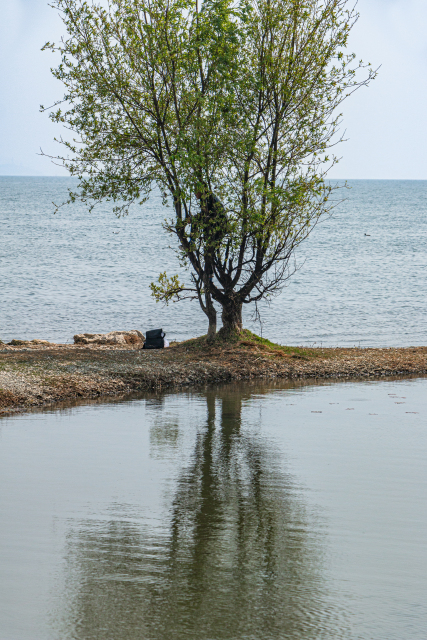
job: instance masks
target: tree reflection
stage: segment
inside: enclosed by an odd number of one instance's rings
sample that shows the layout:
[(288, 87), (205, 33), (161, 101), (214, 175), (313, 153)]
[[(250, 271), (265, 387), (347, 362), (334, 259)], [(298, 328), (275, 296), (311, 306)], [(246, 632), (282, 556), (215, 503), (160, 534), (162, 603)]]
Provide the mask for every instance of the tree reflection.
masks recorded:
[(121, 517), (102, 523), (80, 523), (77, 531), (69, 537), (69, 581), (66, 588), (70, 603), (63, 621), (62, 637), (114, 640), (233, 639), (299, 639), (340, 638), (346, 636), (337, 617), (330, 609), (323, 576), (321, 555), (322, 543), (315, 517), (307, 513), (296, 485), (279, 467), (274, 450), (251, 430), (242, 429), (242, 406), (246, 395), (232, 390), (206, 393), (207, 418), (205, 427), (199, 430), (190, 466), (180, 476), (170, 515), (170, 528), (157, 531), (143, 530), (132, 519), (132, 515), (120, 507)]

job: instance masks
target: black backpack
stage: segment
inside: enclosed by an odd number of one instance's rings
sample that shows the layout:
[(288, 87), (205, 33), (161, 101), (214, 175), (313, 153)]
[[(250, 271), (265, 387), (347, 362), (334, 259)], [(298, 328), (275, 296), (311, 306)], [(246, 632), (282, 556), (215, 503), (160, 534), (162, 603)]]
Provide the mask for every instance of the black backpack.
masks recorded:
[(146, 332), (146, 339), (143, 346), (143, 349), (160, 349), (164, 348), (164, 340), (165, 334), (162, 329), (157, 329), (155, 330), (151, 330)]

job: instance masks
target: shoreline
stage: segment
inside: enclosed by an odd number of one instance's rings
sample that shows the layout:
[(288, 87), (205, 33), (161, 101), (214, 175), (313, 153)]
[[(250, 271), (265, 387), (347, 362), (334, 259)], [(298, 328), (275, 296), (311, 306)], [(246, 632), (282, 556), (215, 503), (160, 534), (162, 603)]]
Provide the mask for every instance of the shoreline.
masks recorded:
[(61, 345), (34, 341), (14, 346), (0, 345), (0, 416), (24, 412), (39, 407), (53, 408), (61, 403), (74, 400), (80, 401), (116, 397), (147, 390), (172, 390), (195, 389), (208, 385), (231, 382), (315, 379), (364, 379), (406, 375), (427, 375), (427, 347), (387, 348), (383, 349), (282, 347), (256, 337), (251, 334), (248, 339), (242, 339), (232, 344), (217, 343), (210, 346), (201, 339), (190, 340), (162, 350), (143, 351), (139, 345), (113, 346)]

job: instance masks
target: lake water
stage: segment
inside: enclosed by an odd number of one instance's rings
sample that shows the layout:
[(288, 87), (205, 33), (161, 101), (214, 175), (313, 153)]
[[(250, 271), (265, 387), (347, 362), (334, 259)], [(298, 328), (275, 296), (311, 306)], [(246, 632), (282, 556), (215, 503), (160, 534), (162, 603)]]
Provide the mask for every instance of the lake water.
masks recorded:
[[(197, 303), (185, 302), (164, 307), (155, 303), (150, 294), (149, 285), (165, 268), (170, 275), (179, 271), (170, 238), (161, 229), (162, 220), (170, 214), (170, 210), (162, 208), (159, 196), (154, 194), (143, 207), (134, 207), (129, 218), (116, 219), (107, 205), (89, 214), (82, 205), (65, 208), (54, 216), (52, 202), (61, 203), (74, 180), (65, 178), (0, 177), (0, 340), (42, 338), (54, 341), (71, 341), (75, 333), (137, 328), (143, 331), (162, 326), (170, 338), (179, 340), (206, 333), (207, 322)], [(245, 324), (254, 331), (284, 344), (395, 346), (427, 344), (427, 181), (350, 181), (351, 190), (346, 193), (347, 200), (336, 208), (334, 216), (320, 225), (297, 253), (297, 262), (301, 267), (282, 294), (268, 306), (261, 306), (262, 325), (251, 320), (252, 310), (247, 310)]]
[(152, 395), (117, 404), (101, 404), (7, 418), (0, 421), (0, 640), (424, 640), (427, 627), (427, 466), (427, 378), (300, 386), (226, 386), (204, 392)]

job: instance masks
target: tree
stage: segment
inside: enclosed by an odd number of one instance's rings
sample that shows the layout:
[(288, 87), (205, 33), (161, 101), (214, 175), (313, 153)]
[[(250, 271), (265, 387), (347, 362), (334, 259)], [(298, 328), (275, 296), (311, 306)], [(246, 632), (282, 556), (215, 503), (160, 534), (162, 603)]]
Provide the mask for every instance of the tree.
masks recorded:
[[(109, 0), (101, 5), (80, 0), (53, 0), (53, 6), (60, 10), (68, 35), (57, 45), (49, 43), (44, 46), (61, 54), (61, 64), (52, 72), (67, 88), (63, 100), (55, 104), (50, 119), (65, 124), (77, 137), (63, 142), (68, 154), (58, 158), (72, 175), (79, 176), (79, 191), (70, 193), (70, 202), (78, 198), (93, 206), (103, 198), (114, 202), (117, 215), (125, 214), (132, 202), (144, 202), (156, 184), (173, 207), (174, 215), (165, 226), (178, 240), (179, 258), (190, 269), (192, 282), (189, 287), (163, 272), (151, 291), (158, 301), (197, 297), (209, 320), (209, 336), (216, 334), (216, 302), (222, 307), (223, 334), (227, 335), (242, 329), (242, 305), (276, 294), (291, 274), (295, 250), (332, 206), (330, 197), (335, 187), (325, 181), (326, 172), (338, 159), (327, 151), (339, 141), (340, 103), (357, 88), (368, 83), (377, 73), (346, 52), (348, 36), (358, 16), (354, 8), (347, 9), (347, 0), (205, 0), (199, 7), (199, 0)], [(365, 69), (365, 77), (359, 80), (359, 70)]]

